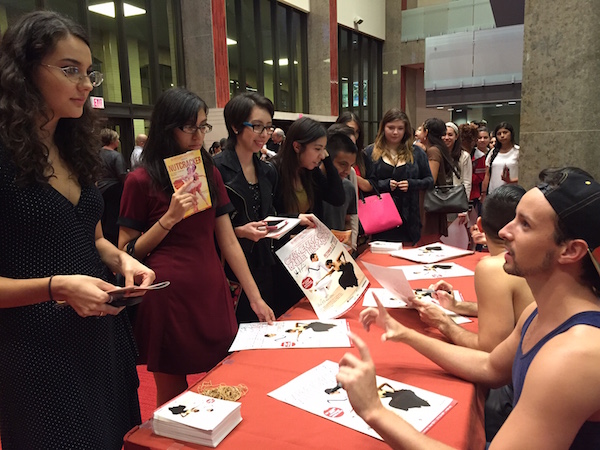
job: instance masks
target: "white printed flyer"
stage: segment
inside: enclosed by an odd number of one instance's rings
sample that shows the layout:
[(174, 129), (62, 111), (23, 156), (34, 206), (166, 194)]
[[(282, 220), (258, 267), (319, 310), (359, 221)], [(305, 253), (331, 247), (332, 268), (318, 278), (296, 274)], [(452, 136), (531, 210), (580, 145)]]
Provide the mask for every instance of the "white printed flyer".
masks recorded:
[[(268, 394), (271, 397), (342, 425), (378, 439), (383, 439), (355, 413), (344, 389), (337, 387), (336, 375), (339, 369), (338, 364), (331, 361), (324, 362), (295, 378), (286, 384)], [(425, 432), (443, 416), (457, 402), (453, 399), (413, 386), (378, 376), (375, 377), (379, 395), (384, 406), (401, 417), (420, 432)]]
[(404, 249), (394, 251), (390, 253), (393, 256), (420, 263), (435, 263), (444, 260), (468, 255), (473, 253), (474, 251), (458, 248), (438, 242), (436, 243), (416, 248)]
[(368, 279), (341, 243), (324, 224), (315, 218), (316, 228), (306, 228), (275, 253), (276, 254), (310, 302), (318, 318), (322, 320), (338, 318), (350, 309), (358, 300), (369, 284)]
[(229, 350), (230, 352), (243, 350), (260, 349), (305, 348), (319, 348), (352, 347), (348, 333), (350, 329), (346, 319), (312, 320), (276, 321), (269, 325), (265, 322), (247, 323), (240, 324), (237, 334)]

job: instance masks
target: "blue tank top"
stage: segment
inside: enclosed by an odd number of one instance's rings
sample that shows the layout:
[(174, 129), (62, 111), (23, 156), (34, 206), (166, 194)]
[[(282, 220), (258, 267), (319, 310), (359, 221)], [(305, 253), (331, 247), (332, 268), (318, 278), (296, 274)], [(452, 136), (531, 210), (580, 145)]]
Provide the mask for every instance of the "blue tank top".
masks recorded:
[[(514, 393), (513, 408), (516, 406), (521, 394), (526, 374), (531, 363), (541, 348), (552, 338), (568, 330), (575, 325), (587, 325), (600, 328), (600, 312), (596, 311), (588, 311), (577, 314), (571, 317), (545, 336), (538, 342), (524, 355), (522, 351), (522, 347), (523, 339), (528, 328), (538, 312), (537, 307), (527, 319), (523, 326), (520, 342), (515, 357), (512, 369), (512, 379), (514, 387)], [(582, 426), (576, 436), (570, 448), (571, 450), (580, 449), (600, 449), (600, 422), (593, 422), (587, 421)]]

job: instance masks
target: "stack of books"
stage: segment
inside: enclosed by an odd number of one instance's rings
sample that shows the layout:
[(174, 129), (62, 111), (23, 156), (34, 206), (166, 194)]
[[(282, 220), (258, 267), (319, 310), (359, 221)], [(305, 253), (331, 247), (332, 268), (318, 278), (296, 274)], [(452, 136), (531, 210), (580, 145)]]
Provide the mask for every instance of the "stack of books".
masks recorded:
[(241, 421), (241, 403), (217, 399), (190, 391), (186, 391), (154, 412), (153, 419), (153, 432), (158, 435), (211, 447), (216, 447)]

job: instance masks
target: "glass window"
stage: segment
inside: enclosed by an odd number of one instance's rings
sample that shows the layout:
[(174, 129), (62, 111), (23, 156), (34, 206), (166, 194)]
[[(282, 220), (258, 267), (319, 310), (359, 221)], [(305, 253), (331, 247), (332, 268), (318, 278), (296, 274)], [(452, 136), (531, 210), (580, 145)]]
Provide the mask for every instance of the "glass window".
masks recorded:
[(236, 25), (236, 15), (235, 10), (236, 4), (235, 0), (226, 0), (227, 41), (230, 84), (230, 97), (235, 96), (239, 91), (240, 86), (239, 75), (239, 46), (240, 41), (239, 36), (238, 29)]
[(274, 59), (273, 44), (273, 37), (271, 19), (271, 4), (270, 0), (261, 0), (260, 9), (261, 25), (260, 23), (262, 46), (262, 55), (263, 85), (263, 95), (270, 99), (274, 99), (274, 70), (273, 63)]
[(290, 87), (290, 63), (291, 57), (288, 44), (287, 8), (280, 4), (277, 7), (277, 25), (279, 52), (278, 64), (279, 74), (279, 85), (278, 89), (279, 95), (277, 99), (278, 109), (282, 111), (291, 111)]
[(258, 68), (259, 60), (257, 52), (257, 46), (259, 43), (255, 31), (255, 23), (254, 2), (246, 1), (241, 3), (241, 21), (242, 27), (241, 34), (244, 38), (241, 43), (240, 50), (242, 54), (242, 67), (245, 73), (245, 86), (240, 89), (242, 90), (258, 92)]
[(95, 0), (89, 2), (88, 9), (88, 17), (90, 29), (90, 36), (93, 59), (95, 69), (100, 70), (104, 75), (104, 83), (99, 87), (94, 89), (92, 95), (104, 97), (105, 101), (112, 102), (123, 102), (121, 87), (121, 74), (118, 51), (118, 44), (117, 25), (115, 7), (114, 3), (107, 3), (103, 0)]
[(349, 29), (340, 27), (338, 35), (339, 95), (340, 112), (351, 111), (357, 114), (361, 119), (365, 136), (364, 140), (365, 144), (373, 141), (376, 135), (379, 121), (381, 116), (381, 57), (382, 46), (380, 41), (373, 39)]
[(82, 18), (81, 14), (86, 12), (82, 4), (80, 4), (84, 2), (78, 2), (74, 0), (45, 0), (44, 5), (45, 9), (55, 11), (67, 16), (72, 19), (80, 23)]
[(302, 112), (306, 110), (307, 104), (306, 79), (307, 75), (306, 52), (306, 15), (286, 5), (280, 4), (275, 0), (258, 0), (252, 1), (226, 0), (227, 31), (230, 84), (230, 96), (245, 91), (258, 91), (273, 101), (276, 109), (281, 111)]
[[(124, 27), (126, 36), (128, 61), (130, 76), (131, 103), (136, 104), (151, 104), (151, 79), (153, 75), (150, 69), (150, 55), (149, 22), (144, 0), (128, 0), (128, 4), (135, 8), (129, 14), (125, 9), (124, 14)], [(161, 29), (155, 31), (161, 33)]]
[(4, 33), (10, 25), (14, 24), (20, 16), (27, 12), (34, 11), (36, 4), (35, 0), (26, 0), (24, 1), (9, 1), (11, 2), (4, 1), (0, 2), (0, 33)]

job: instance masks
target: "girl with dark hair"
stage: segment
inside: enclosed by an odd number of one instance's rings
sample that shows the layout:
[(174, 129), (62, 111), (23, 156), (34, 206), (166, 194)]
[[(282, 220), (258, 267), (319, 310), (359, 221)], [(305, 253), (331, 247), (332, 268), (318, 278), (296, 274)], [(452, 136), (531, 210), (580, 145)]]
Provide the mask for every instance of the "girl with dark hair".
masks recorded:
[(4, 34), (0, 48), (0, 229), (0, 352), (4, 361), (0, 365), (0, 424), (2, 449), (62, 448), (121, 449), (125, 432), (141, 422), (136, 388), (139, 383), (135, 366), (135, 345), (126, 312), (107, 303), (112, 299), (107, 292), (116, 288), (114, 273), (124, 274), (127, 285), (148, 285), (155, 279), (152, 271), (103, 238), (100, 220), (104, 203), (95, 183), (100, 165), (98, 154), (99, 143), (94, 133), (96, 123), (88, 99), (90, 92), (103, 81), (103, 74), (92, 70), (92, 58), (87, 37), (79, 25), (53, 12), (37, 11), (24, 16)]
[(518, 183), (518, 167), (520, 148), (515, 143), (513, 126), (507, 122), (502, 122), (496, 126), (494, 133), (496, 140), (495, 147), (488, 154), (486, 160), (486, 165), (487, 171), (482, 186), (482, 197), (492, 192), (498, 187), (505, 184), (514, 184)]
[(356, 183), (359, 189), (366, 192), (371, 192), (371, 187), (366, 177), (366, 169), (363, 152), (364, 146), (364, 136), (362, 123), (359, 117), (354, 112), (346, 111), (339, 115), (335, 123), (336, 124), (342, 124), (354, 129), (354, 141), (358, 149), (358, 152), (356, 158), (356, 162), (353, 168), (356, 175)]
[[(290, 127), (281, 149), (273, 160), (279, 175), (278, 187), (275, 192), (275, 207), (279, 214), (298, 214), (313, 213), (322, 220), (323, 208), (323, 199), (335, 207), (343, 204), (345, 196), (341, 180), (326, 149), (327, 137), (325, 128), (318, 122), (305, 116), (295, 121)], [(323, 170), (319, 167), (323, 164)]]
[(453, 174), (452, 181), (453, 185), (463, 185), (468, 199), (472, 188), (472, 166), (470, 152), (471, 147), (474, 143), (473, 136), (473, 132), (476, 137), (476, 127), (466, 124), (461, 125), (460, 129), (465, 131), (461, 133), (458, 126), (453, 122), (446, 122), (446, 132), (443, 138), (446, 148), (450, 155), (450, 160), (454, 169), (451, 169)]
[(365, 156), (368, 178), (371, 184), (380, 192), (390, 192), (403, 221), (403, 226), (373, 236), (373, 240), (382, 240), (415, 243), (421, 238), (421, 226), (419, 192), (429, 188), (433, 185), (433, 181), (425, 152), (418, 147), (412, 145), (413, 137), (413, 132), (407, 115), (399, 109), (393, 108), (386, 112), (380, 124), (375, 143), (365, 148)]
[[(231, 215), (232, 223), (253, 275), (263, 297), (269, 305), (274, 305), (273, 269), (276, 261), (271, 249), (273, 240), (266, 238), (268, 231), (263, 220), (267, 216), (276, 214), (273, 205), (274, 190), (277, 183), (277, 171), (273, 165), (259, 158), (260, 151), (275, 130), (272, 122), (274, 107), (271, 101), (258, 93), (250, 92), (237, 95), (228, 102), (224, 109), (224, 117), (229, 136), (225, 151), (216, 156), (214, 161), (221, 174), (231, 201), (236, 210)], [(257, 314), (244, 291), (239, 300), (236, 311), (238, 323), (257, 321)], [(229, 277), (236, 279), (228, 264), (225, 271)]]
[[(273, 321), (273, 313), (263, 300), (248, 268), (244, 255), (232, 228), (228, 213), (234, 209), (229, 201), (223, 181), (210, 156), (203, 148), (204, 135), (213, 128), (207, 122), (207, 105), (197, 95), (185, 89), (175, 88), (162, 93), (154, 107), (148, 139), (143, 153), (141, 167), (130, 174), (126, 181), (121, 204), (119, 246), (142, 258), (153, 268), (161, 281), (171, 281), (168, 289), (148, 293), (138, 309), (134, 330), (139, 348), (139, 363), (147, 365), (149, 371), (153, 372), (157, 388), (157, 404), (160, 405), (187, 389), (186, 375), (210, 370), (225, 356), (237, 330), (237, 326), (229, 287), (215, 244), (215, 239), (223, 256), (234, 272), (254, 305), (259, 321)], [(208, 183), (212, 207), (192, 215), (183, 220), (185, 212), (193, 205), (193, 195), (186, 190), (191, 180), (174, 192), (164, 161), (165, 158), (200, 149)]]
[(214, 156), (218, 154), (222, 151), (222, 148), (219, 141), (216, 141), (212, 143), (209, 149), (209, 154), (212, 156)]
[(488, 150), (488, 146), (490, 139), (490, 135), (488, 129), (485, 127), (479, 127), (477, 130), (477, 136), (476, 145), (471, 147), (472, 175), (472, 188), (470, 198), (470, 200), (477, 212), (477, 216), (481, 214), (481, 189), (482, 183), (485, 177), (486, 169), (485, 164), (486, 154)]
[[(278, 215), (301, 217), (301, 225), (312, 226), (312, 213), (322, 221), (324, 220), (323, 202), (325, 201), (334, 206), (342, 206), (345, 200), (345, 194), (341, 179), (326, 149), (327, 138), (325, 128), (318, 122), (305, 116), (297, 120), (290, 126), (280, 150), (272, 160), (278, 172), (278, 181), (275, 191), (274, 205)], [(274, 307), (278, 316), (286, 311), (303, 297), (302, 292), (282, 264), (278, 263), (274, 274), (277, 303)]]
[[(450, 162), (450, 153), (442, 139), (446, 132), (446, 125), (440, 118), (428, 118), (423, 125), (422, 142), (425, 146), (431, 172), (435, 186), (453, 185), (453, 168)], [(447, 235), (447, 215), (444, 213), (428, 213), (422, 210), (424, 224), (422, 233), (423, 237), (422, 244), (438, 241), (441, 235)]]

